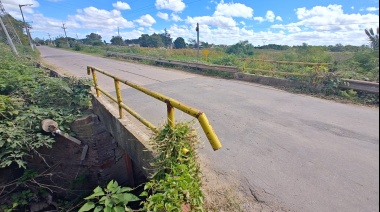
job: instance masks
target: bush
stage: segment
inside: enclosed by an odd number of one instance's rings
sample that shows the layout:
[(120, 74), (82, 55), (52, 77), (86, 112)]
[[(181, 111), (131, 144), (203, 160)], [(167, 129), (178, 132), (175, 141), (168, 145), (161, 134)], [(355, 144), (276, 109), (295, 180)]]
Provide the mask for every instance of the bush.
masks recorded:
[(229, 54), (233, 54), (238, 56), (242, 56), (246, 55), (253, 56), (254, 54), (254, 48), (252, 44), (251, 44), (247, 41), (242, 41), (238, 43), (227, 48), (226, 53)]
[(156, 135), (151, 143), (154, 149), (159, 154), (154, 163), (156, 170), (152, 180), (145, 185), (144, 189), (147, 190), (140, 196), (148, 196), (146, 202), (144, 202), (144, 211), (169, 211), (182, 212), (184, 208), (188, 208), (184, 211), (203, 211), (203, 195), (199, 185), (201, 185), (199, 164), (197, 162), (196, 146), (199, 141), (196, 132), (188, 126), (189, 124), (178, 123), (175, 127), (166, 126)]
[(20, 167), (26, 168), (25, 158), (37, 152), (37, 149), (41, 147), (50, 147), (54, 140), (48, 136), (41, 134), (40, 122), (44, 119), (50, 118), (58, 122), (61, 130), (69, 132), (69, 125), (83, 110), (88, 108), (90, 99), (88, 81), (71, 78), (50, 78), (45, 71), (34, 67), (34, 63), (21, 57), (14, 57), (8, 49), (0, 48), (0, 52), (2, 56), (0, 59), (0, 157), (0, 169), (15, 163)]
[(81, 45), (78, 43), (77, 42), (74, 46), (74, 50), (77, 51), (81, 51), (82, 49)]

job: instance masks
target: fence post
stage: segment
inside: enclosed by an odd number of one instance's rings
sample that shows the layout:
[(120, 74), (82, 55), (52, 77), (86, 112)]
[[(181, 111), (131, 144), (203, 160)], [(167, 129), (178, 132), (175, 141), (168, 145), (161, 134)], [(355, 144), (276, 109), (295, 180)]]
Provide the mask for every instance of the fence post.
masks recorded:
[(122, 100), (120, 88), (120, 84), (118, 80), (114, 79), (116, 94), (117, 94), (117, 98), (119, 109), (120, 120), (121, 118), (122, 120), (123, 115), (122, 106), (121, 108)]
[(175, 113), (173, 105), (172, 107), (170, 103), (167, 103), (167, 110), (168, 122), (169, 126), (174, 127), (175, 125)]
[(93, 79), (96, 91), (97, 97), (100, 97), (100, 91), (98, 89), (97, 77), (94, 69), (90, 67), (88, 67), (88, 71), (89, 69), (91, 73), (92, 72)]

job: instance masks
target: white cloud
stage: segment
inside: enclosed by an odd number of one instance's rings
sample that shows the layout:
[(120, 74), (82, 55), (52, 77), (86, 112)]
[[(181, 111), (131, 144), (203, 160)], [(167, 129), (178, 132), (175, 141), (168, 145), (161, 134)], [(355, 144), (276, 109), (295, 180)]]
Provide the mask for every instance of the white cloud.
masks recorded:
[(272, 22), (276, 21), (275, 20), (279, 21), (283, 21), (282, 17), (278, 16), (276, 16), (274, 12), (269, 10), (266, 13), (266, 14), (265, 18), (260, 16), (255, 17), (252, 19), (261, 23), (265, 21)]
[(17, 0), (19, 1), (11, 0), (2, 0), (2, 4), (3, 4), (5, 10), (14, 17), (18, 19), (20, 19), (22, 18), (20, 12), (19, 4), (22, 5), (33, 4), (30, 6), (23, 6), (22, 9), (26, 19), (29, 19), (28, 14), (33, 14), (34, 12), (33, 8), (39, 7), (39, 4), (37, 0)]
[(118, 1), (117, 2), (112, 4), (115, 9), (120, 10), (130, 10), (131, 8), (129, 4), (124, 2)]
[(180, 16), (174, 13), (172, 13), (171, 16), (171, 20), (176, 21), (174, 22), (183, 21), (181, 17), (180, 19)]
[(276, 16), (275, 15), (273, 11), (267, 11), (266, 16), (266, 20), (270, 22), (274, 22)]
[(167, 20), (169, 19), (169, 15), (166, 13), (159, 12), (158, 11), (157, 16), (162, 19)]
[(285, 29), (289, 32), (292, 33), (296, 32), (300, 32), (303, 30), (295, 23), (291, 23), (286, 25), (280, 24), (276, 24), (271, 26), (271, 28), (276, 29)]
[(142, 16), (141, 15), (140, 19), (134, 21), (136, 22), (140, 25), (142, 26), (149, 27), (156, 23), (156, 21), (151, 15), (147, 14)]
[[(355, 15), (351, 9), (347, 8), (349, 12), (343, 10), (341, 5), (317, 6), (310, 8), (299, 8), (294, 11), (298, 19), (292, 23), (285, 23), (273, 25), (268, 29), (256, 27), (251, 21), (261, 22), (268, 21), (282, 21), (281, 16), (275, 16), (274, 12), (269, 11), (262, 17), (251, 17), (243, 21), (234, 17), (243, 18), (250, 16), (250, 14), (236, 14), (232, 11), (223, 10), (223, 6), (218, 9), (218, 5), (231, 5), (235, 3), (215, 2), (215, 13), (209, 16), (187, 17), (183, 25), (177, 23), (167, 27), (173, 38), (181, 36), (186, 39), (196, 38), (195, 23), (200, 23), (201, 41), (218, 44), (233, 44), (245, 39), (255, 45), (262, 45), (262, 39), (266, 38), (266, 44), (302, 45), (303, 42), (312, 45), (334, 45), (338, 43), (354, 45), (368, 44), (364, 29), (378, 26), (380, 17), (369, 10), (378, 11), (377, 7)], [(17, 19), (21, 19), (18, 6), (19, 2), (22, 4), (33, 3), (33, 7), (22, 7), (27, 21), (33, 21), (32, 35), (47, 39), (47, 33), (51, 33), (52, 37), (63, 35), (62, 23), (66, 24), (68, 36), (75, 37), (77, 32), (81, 38), (92, 32), (100, 34), (104, 40), (109, 40), (112, 36), (117, 35), (117, 27), (121, 27), (120, 34), (127, 39), (137, 38), (142, 34), (159, 33), (151, 26), (157, 22), (152, 16), (146, 14), (133, 22), (123, 18), (120, 10), (104, 10), (93, 7), (84, 8), (69, 16), (64, 20), (49, 18), (38, 12), (35, 8), (39, 6), (38, 0), (20, 0), (16, 3), (12, 0), (2, 0), (6, 10), (13, 13)], [(178, 13), (186, 7), (176, 9), (173, 5), (168, 6), (160, 5), (173, 12), (158, 12), (156, 16), (169, 20), (178, 21), (182, 20)], [(157, 2), (184, 2), (178, 1), (166, 0)]]
[(243, 4), (239, 3), (224, 3), (224, 1), (221, 1), (217, 6), (215, 11), (214, 16), (236, 17), (248, 18), (252, 18), (253, 16), (253, 9)]
[(369, 7), (365, 9), (370, 12), (374, 12), (379, 10), (379, 8), (375, 7)]
[(302, 8), (298, 8), (296, 11), (297, 16), (300, 21), (295, 24), (301, 26), (307, 27), (314, 30), (321, 31), (337, 31), (342, 30), (346, 31), (355, 30), (362, 30), (364, 25), (379, 23), (379, 16), (374, 14), (350, 14), (344, 13), (341, 5), (330, 5), (326, 7), (317, 6), (310, 9)]
[(261, 17), (255, 17), (253, 18), (255, 21), (259, 21), (261, 23), (265, 21), (265, 18)]
[(121, 12), (117, 10), (112, 10), (110, 11), (98, 9), (94, 7), (90, 7), (86, 8), (77, 10), (77, 14), (73, 16), (69, 16), (69, 20), (80, 24), (80, 28), (91, 29), (111, 30), (119, 28), (133, 28), (134, 26), (133, 22), (128, 21), (122, 17)]
[(351, 9), (355, 9), (355, 7), (353, 6), (351, 6)]
[(156, 1), (155, 5), (157, 9), (165, 9), (170, 10), (176, 12), (182, 12), (185, 8), (186, 7), (185, 3), (181, 0), (156, 0)]
[(235, 27), (236, 25), (236, 24), (235, 20), (230, 17), (218, 16), (200, 16), (198, 17), (187, 17), (186, 22), (187, 23), (195, 25), (197, 23), (202, 23), (202, 25), (224, 28)]

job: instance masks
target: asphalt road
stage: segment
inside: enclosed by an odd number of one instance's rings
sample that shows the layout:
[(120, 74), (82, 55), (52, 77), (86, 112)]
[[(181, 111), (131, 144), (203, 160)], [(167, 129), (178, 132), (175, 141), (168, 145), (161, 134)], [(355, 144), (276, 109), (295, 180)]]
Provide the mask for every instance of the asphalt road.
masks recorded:
[[(205, 140), (205, 148), (200, 150), (201, 157), (211, 162), (211, 167), (219, 173), (232, 176), (244, 186), (251, 188), (259, 200), (272, 204), (277, 204), (286, 209), (294, 211), (379, 211), (379, 109), (347, 104), (343, 104), (298, 94), (294, 94), (264, 86), (232, 80), (217, 79), (170, 69), (125, 62), (85, 55), (44, 47), (39, 47), (42, 59), (64, 71), (80, 77), (86, 76), (86, 66), (91, 65), (123, 78), (157, 91), (204, 111), (210, 120), (223, 145), (223, 150), (214, 152)], [(162, 123), (165, 118), (166, 106), (129, 88), (123, 87), (123, 98), (125, 102), (155, 124)], [(115, 87), (111, 80), (99, 76), (102, 86), (112, 93)], [(187, 116), (177, 112), (177, 119), (190, 120)]]

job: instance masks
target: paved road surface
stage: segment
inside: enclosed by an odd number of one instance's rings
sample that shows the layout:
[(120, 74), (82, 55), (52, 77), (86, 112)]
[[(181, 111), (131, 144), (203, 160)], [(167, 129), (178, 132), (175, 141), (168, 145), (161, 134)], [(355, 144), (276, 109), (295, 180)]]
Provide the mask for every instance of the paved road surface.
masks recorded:
[[(243, 189), (249, 187), (257, 198), (270, 204), (275, 204), (292, 211), (379, 211), (379, 109), (338, 103), (302, 95), (294, 94), (264, 86), (237, 81), (211, 78), (174, 70), (106, 59), (44, 47), (39, 47), (42, 59), (76, 76), (85, 76), (87, 65), (95, 66), (121, 77), (165, 94), (205, 112), (224, 146), (222, 150), (213, 152), (207, 142), (200, 153), (203, 159), (212, 162), (211, 168), (219, 173), (232, 176), (241, 183)], [(124, 101), (154, 123), (161, 123), (165, 118), (165, 105), (128, 88), (123, 88)], [(113, 82), (100, 76), (101, 85), (114, 92)], [(187, 116), (177, 113), (177, 118), (188, 120)]]

